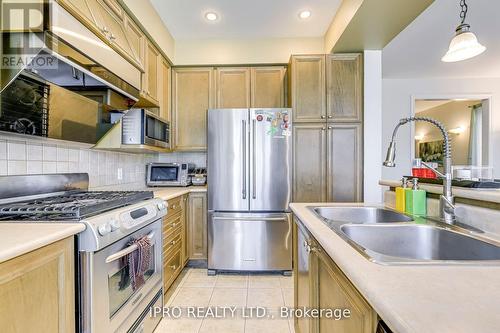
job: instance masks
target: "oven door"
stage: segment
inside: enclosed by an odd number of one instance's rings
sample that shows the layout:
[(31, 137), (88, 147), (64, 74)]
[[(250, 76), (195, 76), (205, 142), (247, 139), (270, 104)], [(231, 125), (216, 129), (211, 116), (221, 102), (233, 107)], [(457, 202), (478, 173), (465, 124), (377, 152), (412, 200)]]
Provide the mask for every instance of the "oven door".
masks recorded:
[[(118, 329), (123, 330), (123, 324), (131, 322), (130, 326), (139, 318), (145, 309), (140, 307), (147, 306), (162, 287), (162, 246), (161, 219), (137, 231), (131, 235), (93, 254), (91, 261), (92, 277), (90, 285), (91, 293), (90, 319), (87, 315), (87, 327), (92, 327), (92, 330), (84, 330), (84, 332), (100, 333), (105, 332), (114, 332)], [(150, 237), (153, 245), (151, 251), (152, 263), (144, 275), (145, 283), (142, 287), (134, 290), (132, 286), (126, 254), (129, 250), (128, 244), (131, 240), (140, 238), (145, 236)]]

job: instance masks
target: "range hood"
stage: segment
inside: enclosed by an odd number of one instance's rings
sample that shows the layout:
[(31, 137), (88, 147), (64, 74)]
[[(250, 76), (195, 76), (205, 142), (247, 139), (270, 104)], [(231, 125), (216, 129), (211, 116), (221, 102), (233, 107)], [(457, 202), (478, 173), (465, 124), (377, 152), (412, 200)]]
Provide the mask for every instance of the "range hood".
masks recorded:
[(0, 74), (1, 92), (23, 72), (27, 71), (51, 83), (75, 92), (96, 91), (106, 92), (107, 104), (118, 110), (126, 110), (139, 100), (139, 92), (141, 81), (141, 72), (112, 49), (55, 2), (51, 2), (50, 8), (44, 15), (45, 28), (43, 32), (11, 32), (2, 34), (2, 58), (9, 57), (16, 60), (13, 66), (3, 67)]

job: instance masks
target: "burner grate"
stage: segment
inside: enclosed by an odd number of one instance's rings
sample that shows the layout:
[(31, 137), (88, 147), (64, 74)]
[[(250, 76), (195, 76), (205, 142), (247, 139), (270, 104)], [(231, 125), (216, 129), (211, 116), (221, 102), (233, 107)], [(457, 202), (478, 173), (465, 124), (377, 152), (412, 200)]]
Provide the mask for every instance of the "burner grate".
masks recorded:
[(113, 209), (131, 204), (148, 199), (153, 198), (153, 192), (149, 191), (94, 191), (92, 192), (75, 192), (67, 194), (0, 205), (0, 220), (16, 219), (29, 220), (41, 220), (45, 219), (54, 220), (77, 220)]

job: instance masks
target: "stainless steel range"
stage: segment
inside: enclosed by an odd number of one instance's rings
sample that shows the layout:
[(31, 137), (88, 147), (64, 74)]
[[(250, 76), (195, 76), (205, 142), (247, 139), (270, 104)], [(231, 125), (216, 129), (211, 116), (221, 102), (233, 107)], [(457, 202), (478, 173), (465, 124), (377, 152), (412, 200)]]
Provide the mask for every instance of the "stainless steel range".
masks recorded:
[[(168, 210), (162, 199), (153, 199), (153, 192), (88, 191), (88, 174), (64, 174), (62, 175), (44, 175), (0, 177), (0, 221), (38, 222), (45, 223), (66, 221), (70, 223), (84, 223), (87, 227), (77, 238), (78, 281), (77, 288), (79, 332), (92, 333), (127, 332), (152, 332), (160, 319), (151, 318), (148, 312), (151, 305), (162, 306), (162, 247), (161, 220)], [(147, 236), (150, 244), (148, 256), (152, 258), (143, 273), (145, 282), (141, 287), (133, 286), (127, 258), (138, 249), (138, 245), (133, 241)]]

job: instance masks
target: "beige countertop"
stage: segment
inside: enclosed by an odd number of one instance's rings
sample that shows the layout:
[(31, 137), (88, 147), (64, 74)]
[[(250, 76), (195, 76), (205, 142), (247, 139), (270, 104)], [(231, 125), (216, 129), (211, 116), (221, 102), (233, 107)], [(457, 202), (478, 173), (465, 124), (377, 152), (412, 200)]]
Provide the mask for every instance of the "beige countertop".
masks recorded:
[[(453, 187), (452, 190), (455, 197), (470, 199), (489, 202), (500, 203), (500, 189), (474, 189), (459, 187)], [(443, 194), (442, 185), (419, 183), (419, 187), (425, 190), (430, 193)], [(381, 185), (391, 187), (397, 187), (401, 185), (401, 180), (380, 180), (379, 183)]]
[(0, 263), (32, 251), (60, 240), (74, 235), (79, 233), (85, 229), (85, 225), (81, 223), (29, 223), (20, 222), (16, 223), (0, 223)]
[(189, 186), (187, 187), (149, 187), (145, 190), (153, 191), (155, 196), (164, 200), (168, 200), (188, 193), (197, 192), (207, 192), (207, 186)]
[(333, 231), (320, 221), (307, 207), (316, 205), (333, 206), (343, 204), (315, 204), (291, 203), (291, 208), (329, 255), (337, 264), (375, 310), (391, 328), (396, 333), (468, 333), (472, 332), (491, 333), (500, 331), (500, 317), (498, 313), (500, 306), (500, 266), (424, 266), (386, 266), (374, 263), (367, 260)]

